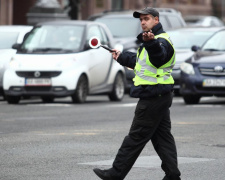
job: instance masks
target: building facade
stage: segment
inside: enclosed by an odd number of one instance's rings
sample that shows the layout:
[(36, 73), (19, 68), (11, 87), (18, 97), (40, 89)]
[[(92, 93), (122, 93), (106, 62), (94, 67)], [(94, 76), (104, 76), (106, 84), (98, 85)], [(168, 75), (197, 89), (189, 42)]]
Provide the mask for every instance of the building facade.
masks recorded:
[[(140, 9), (147, 6), (169, 8), (173, 8), (181, 12), (183, 16), (188, 15), (212, 15), (213, 13), (211, 2), (211, 0), (0, 0), (0, 25), (12, 25), (10, 24), (19, 25), (24, 25), (29, 24), (27, 15), (31, 9), (33, 7), (41, 2), (49, 3), (56, 2), (61, 6), (59, 7), (66, 15), (70, 10), (71, 5), (77, 8), (72, 12), (77, 14), (76, 19), (85, 20), (91, 15), (105, 11), (116, 10), (123, 10), (132, 9), (130, 10)], [(219, 11), (223, 12), (225, 9), (220, 7)], [(225, 0), (217, 0), (222, 2)], [(225, 6), (225, 5), (224, 3), (220, 4)], [(221, 17), (225, 15), (222, 13)]]

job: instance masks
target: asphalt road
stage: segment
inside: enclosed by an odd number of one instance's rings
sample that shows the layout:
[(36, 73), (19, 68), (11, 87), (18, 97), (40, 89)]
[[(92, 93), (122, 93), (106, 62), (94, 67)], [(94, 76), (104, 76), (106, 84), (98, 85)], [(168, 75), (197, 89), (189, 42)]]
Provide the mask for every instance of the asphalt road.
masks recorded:
[[(122, 102), (109, 102), (108, 98), (103, 96), (89, 97), (86, 103), (81, 105), (72, 104), (70, 98), (60, 99), (56, 99), (55, 103), (47, 104), (43, 104), (40, 99), (23, 100), (19, 105), (9, 105), (4, 101), (0, 101), (0, 180), (98, 180), (92, 170), (94, 167), (109, 168), (122, 142), (124, 137), (128, 132), (133, 116), (135, 107), (137, 100), (126, 96)], [(182, 180), (225, 180), (225, 98), (203, 98), (199, 105), (185, 105), (181, 97), (175, 97), (171, 109), (172, 129), (177, 145), (179, 160), (179, 165), (182, 175)], [(132, 169), (125, 180), (161, 180), (164, 174), (160, 167), (160, 162), (150, 142), (149, 142), (143, 151)]]

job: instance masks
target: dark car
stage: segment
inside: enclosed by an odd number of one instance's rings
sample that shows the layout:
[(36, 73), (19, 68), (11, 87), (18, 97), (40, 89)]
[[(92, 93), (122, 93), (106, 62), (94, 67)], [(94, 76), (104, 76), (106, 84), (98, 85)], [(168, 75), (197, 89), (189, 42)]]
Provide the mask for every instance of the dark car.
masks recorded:
[(190, 48), (194, 45), (201, 47), (206, 40), (216, 32), (222, 29), (221, 27), (207, 27), (209, 28), (203, 27), (183, 27), (185, 28), (180, 28), (167, 31), (168, 35), (169, 34), (174, 46), (176, 53), (176, 62), (172, 72), (172, 76), (173, 76), (175, 82), (174, 86), (174, 90), (175, 94), (179, 94), (180, 82), (180, 65), (186, 60), (193, 56), (194, 52)]
[(208, 40), (206, 42), (194, 55), (193, 57), (187, 60), (183, 63), (181, 65), (180, 92), (183, 97), (186, 104), (197, 104), (202, 96), (225, 96), (225, 40), (224, 42), (225, 36), (225, 28), (216, 33)]
[[(140, 44), (139, 43), (136, 38), (137, 35), (142, 32), (142, 31), (139, 18), (134, 18), (133, 15), (133, 11), (121, 11), (109, 12), (108, 11), (98, 14), (96, 14), (88, 18), (90, 20), (100, 22), (106, 24), (112, 33), (116, 41), (117, 42), (123, 45), (123, 50), (126, 51), (136, 52)], [(179, 12), (173, 9), (167, 8), (155, 8), (159, 11), (160, 15), (160, 22), (162, 23), (164, 30), (167, 30), (175, 28), (185, 27), (187, 25)], [(128, 68), (125, 68), (126, 72), (127, 86), (128, 90), (133, 83), (134, 71)]]

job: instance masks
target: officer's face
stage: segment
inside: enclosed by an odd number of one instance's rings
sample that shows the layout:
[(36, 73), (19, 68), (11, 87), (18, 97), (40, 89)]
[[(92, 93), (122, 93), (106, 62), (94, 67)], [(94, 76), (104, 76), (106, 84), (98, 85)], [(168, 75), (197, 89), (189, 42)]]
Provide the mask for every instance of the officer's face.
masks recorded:
[(143, 31), (147, 31), (151, 30), (154, 26), (158, 24), (159, 20), (158, 17), (154, 17), (151, 15), (147, 15), (141, 14), (140, 17), (141, 24)]

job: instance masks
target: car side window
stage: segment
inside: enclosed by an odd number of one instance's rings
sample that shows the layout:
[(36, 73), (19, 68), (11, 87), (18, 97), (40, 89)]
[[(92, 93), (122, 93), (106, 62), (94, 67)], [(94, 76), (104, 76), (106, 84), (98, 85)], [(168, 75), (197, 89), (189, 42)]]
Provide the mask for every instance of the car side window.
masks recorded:
[(170, 27), (170, 25), (165, 16), (160, 16), (159, 20), (161, 23), (163, 27), (163, 28), (165, 31), (169, 29)]
[(102, 35), (103, 39), (102, 40), (102, 44), (107, 45), (109, 45), (109, 40), (104, 29), (101, 27), (100, 28)]
[(173, 16), (168, 16), (170, 23), (172, 26), (172, 28), (177, 28), (182, 27), (182, 24), (178, 18), (179, 17)]
[(103, 38), (100, 28), (96, 25), (92, 25), (92, 27), (91, 25), (87, 31), (87, 37), (86, 42), (90, 42), (88, 41), (94, 36), (98, 37), (99, 38), (101, 43), (102, 43), (103, 39)]

